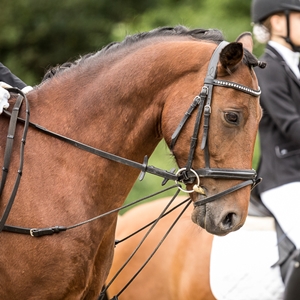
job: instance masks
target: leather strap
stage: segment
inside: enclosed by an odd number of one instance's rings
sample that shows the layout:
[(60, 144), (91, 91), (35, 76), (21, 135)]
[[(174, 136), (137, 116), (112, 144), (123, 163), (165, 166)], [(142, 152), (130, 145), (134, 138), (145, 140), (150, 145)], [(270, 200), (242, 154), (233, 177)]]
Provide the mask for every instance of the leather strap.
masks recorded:
[(64, 226), (55, 226), (47, 228), (30, 228), (20, 227), (9, 225), (4, 225), (3, 230), (4, 231), (6, 231), (14, 233), (30, 235), (33, 237), (39, 237), (47, 235), (52, 235), (56, 233), (59, 233), (63, 231), (66, 231), (68, 228)]
[(228, 194), (238, 190), (249, 185), (253, 185), (253, 180), (247, 180), (226, 190), (212, 196), (201, 200), (196, 201), (194, 204), (195, 207), (203, 205), (216, 200)]
[(178, 138), (180, 132), (182, 128), (185, 124), (188, 119), (191, 115), (192, 113), (195, 109), (200, 103), (201, 98), (199, 94), (198, 96), (195, 97), (191, 105), (176, 129), (171, 138), (170, 150), (171, 149), (172, 151)]
[[(29, 122), (30, 126), (48, 135), (65, 142), (70, 144), (80, 149), (88, 152), (100, 157), (104, 158), (136, 168), (141, 170), (142, 174), (139, 178), (143, 178), (143, 173), (149, 173), (170, 180), (180, 180), (176, 175), (172, 173), (165, 170), (160, 169), (153, 166), (147, 166), (147, 157), (146, 155), (143, 164), (121, 157), (107, 152), (93, 147), (88, 145), (72, 139), (51, 131), (35, 123)], [(18, 117), (18, 121), (24, 122), (27, 121), (22, 118)], [(6, 115), (10, 116), (9, 112), (5, 112)]]
[(4, 164), (2, 170), (2, 175), (0, 189), (0, 194), (1, 196), (5, 185), (9, 168), (14, 140), (17, 122), (17, 119), (21, 105), (22, 105), (23, 97), (19, 95), (13, 108), (11, 118), (9, 123), (9, 127), (7, 136), (7, 140), (5, 149), (4, 160)]
[(198, 135), (200, 127), (201, 118), (205, 101), (206, 100), (207, 92), (206, 88), (204, 87), (203, 87), (200, 94), (200, 101), (197, 115), (193, 134), (191, 138), (190, 150), (188, 159), (186, 167), (187, 172), (188, 171), (191, 169), (195, 151), (197, 143)]
[[(10, 122), (8, 135), (8, 139), (5, 151), (5, 158), (4, 162), (3, 175), (1, 183), (1, 194), (4, 187), (7, 175), (12, 149), (12, 141), (14, 137), (18, 115), (24, 98), (26, 103), (26, 113), (29, 117), (29, 107), (27, 99), (25, 95), (17, 89), (18, 96), (12, 112), (12, 118)], [(22, 173), (23, 168), (24, 154), (24, 149), (28, 128), (28, 121), (29, 123), (28, 116), (25, 121), (21, 143), (20, 150), (20, 159), (19, 168), (17, 172), (17, 176), (15, 182), (10, 198), (7, 204), (1, 219), (0, 224), (0, 232), (2, 231), (11, 209), (14, 202), (15, 197), (17, 193)], [(11, 90), (16, 91), (15, 88)]]

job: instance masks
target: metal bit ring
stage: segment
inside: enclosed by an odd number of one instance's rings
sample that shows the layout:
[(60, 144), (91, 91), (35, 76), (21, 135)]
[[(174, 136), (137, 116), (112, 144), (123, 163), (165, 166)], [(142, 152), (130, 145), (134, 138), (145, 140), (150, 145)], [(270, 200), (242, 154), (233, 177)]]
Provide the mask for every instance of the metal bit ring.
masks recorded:
[[(196, 172), (196, 171), (192, 169), (188, 170), (191, 171), (195, 176), (197, 180), (197, 186), (200, 186), (200, 180), (199, 176)], [(194, 192), (193, 188), (192, 190), (186, 190), (180, 187), (182, 186), (178, 185), (178, 189), (179, 189), (183, 192), (188, 193), (192, 193)], [(186, 168), (183, 168), (179, 169), (176, 173), (176, 175), (178, 175), (184, 171), (186, 171)], [(177, 180), (175, 180), (175, 183), (178, 184)]]

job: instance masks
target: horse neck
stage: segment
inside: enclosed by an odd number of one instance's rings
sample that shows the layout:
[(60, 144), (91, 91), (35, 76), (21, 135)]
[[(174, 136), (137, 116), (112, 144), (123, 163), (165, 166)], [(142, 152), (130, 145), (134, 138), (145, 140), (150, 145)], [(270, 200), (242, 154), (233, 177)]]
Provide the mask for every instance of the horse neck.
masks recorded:
[[(192, 71), (199, 70), (199, 60), (183, 59), (192, 53), (181, 41), (175, 42), (167, 42), (139, 49), (126, 55), (119, 55), (120, 58), (104, 62), (91, 62), (68, 71), (54, 78), (47, 83), (40, 86), (37, 90), (39, 101), (35, 101), (35, 107), (38, 112), (39, 116), (32, 115), (51, 129), (94, 146), (128, 158), (141, 160), (144, 155), (150, 155), (162, 137), (160, 126), (162, 110), (165, 104), (166, 94), (179, 79)], [(182, 55), (181, 59), (177, 62), (174, 58)], [(120, 146), (118, 141), (122, 141), (122, 148)], [(96, 138), (100, 132), (101, 138)], [(181, 54), (183, 50), (187, 53)]]
[[(171, 99), (169, 105), (175, 106), (179, 103), (173, 100), (180, 98), (173, 95), (183, 87), (177, 83), (192, 71), (197, 72), (199, 68), (199, 58), (188, 64), (187, 60), (182, 58), (191, 56), (190, 48), (179, 43), (176, 48), (173, 44), (166, 44), (149, 47), (147, 54), (142, 49), (132, 54), (125, 55), (116, 62), (110, 62), (100, 66), (95, 63), (80, 66), (65, 71), (37, 88), (28, 95), (31, 107), (31, 120), (53, 131), (110, 153), (142, 163), (144, 155), (150, 156), (162, 137), (161, 120), (167, 99)], [(88, 155), (75, 152), (72, 160), (81, 161), (72, 167), (77, 168), (74, 172), (84, 172), (84, 176), (92, 176), (88, 170), (92, 167), (94, 171), (93, 178), (86, 181), (90, 186), (92, 180), (104, 181), (117, 182), (123, 182), (118, 189), (119, 196), (114, 203), (121, 203), (138, 176), (139, 170), (96, 157), (90, 160)], [(196, 88), (188, 98), (190, 102), (198, 91), (200, 83), (197, 79)], [(174, 61), (174, 57), (178, 57), (178, 50), (186, 51), (185, 55)], [(108, 196), (112, 191), (107, 191), (107, 196), (102, 189), (101, 194), (109, 200)], [(107, 169), (110, 176), (108, 180), (104, 175)], [(65, 153), (56, 153), (65, 157)], [(181, 111), (181, 118), (186, 111)], [(184, 90), (189, 90), (186, 84)], [(170, 96), (169, 91), (174, 91)], [(68, 157), (64, 158), (69, 161)]]
[(144, 95), (138, 96), (134, 90), (130, 91), (128, 87), (134, 84), (134, 77), (117, 85), (118, 78), (114, 79), (113, 74), (108, 73), (104, 75), (99, 74), (98, 78), (91, 82), (86, 78), (80, 78), (75, 77), (71, 79), (63, 78), (48, 83), (38, 89), (32, 106), (31, 119), (50, 130), (87, 144), (105, 151), (134, 160), (140, 159), (140, 157), (136, 157), (137, 149), (149, 155), (151, 154), (161, 138), (161, 136), (157, 129), (159, 125), (159, 115), (158, 108), (148, 100), (154, 95), (151, 93), (144, 98)]

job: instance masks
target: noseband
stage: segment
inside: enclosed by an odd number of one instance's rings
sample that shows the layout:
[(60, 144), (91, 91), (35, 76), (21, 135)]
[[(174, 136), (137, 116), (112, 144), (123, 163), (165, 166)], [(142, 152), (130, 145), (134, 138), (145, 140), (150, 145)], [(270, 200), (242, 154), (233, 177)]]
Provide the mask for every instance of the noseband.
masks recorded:
[[(191, 140), (190, 150), (186, 167), (181, 169), (177, 173), (178, 176), (185, 184), (192, 183), (197, 179), (197, 183), (191, 191), (180, 189), (185, 192), (189, 193), (200, 189), (200, 194), (205, 194), (203, 190), (199, 185), (200, 181), (199, 177), (226, 179), (233, 179), (242, 180), (245, 181), (225, 191), (202, 200), (196, 201), (193, 205), (199, 206), (217, 199), (225, 195), (242, 188), (248, 185), (252, 185), (252, 188), (262, 180), (257, 178), (256, 170), (239, 169), (210, 168), (210, 164), (208, 144), (208, 133), (211, 110), (211, 105), (213, 89), (214, 86), (219, 86), (228, 88), (232, 88), (255, 97), (259, 96), (262, 93), (260, 89), (256, 90), (234, 82), (216, 79), (218, 61), (221, 50), (229, 43), (224, 41), (218, 45), (213, 54), (209, 63), (208, 70), (204, 81), (204, 85), (201, 90), (200, 94), (194, 98), (193, 102), (176, 129), (172, 136), (170, 148), (172, 151), (183, 127), (196, 108), (198, 107), (198, 111), (195, 123), (194, 130)], [(203, 134), (200, 149), (204, 151), (205, 161), (205, 168), (194, 170), (192, 168), (192, 164), (197, 143), (198, 136), (202, 115), (204, 119)]]

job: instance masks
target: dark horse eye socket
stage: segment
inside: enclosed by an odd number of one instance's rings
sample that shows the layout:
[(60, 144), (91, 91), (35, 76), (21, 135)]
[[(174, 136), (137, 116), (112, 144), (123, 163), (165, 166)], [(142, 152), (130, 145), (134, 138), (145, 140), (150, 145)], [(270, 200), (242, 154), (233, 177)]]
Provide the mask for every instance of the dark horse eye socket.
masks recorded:
[(237, 125), (239, 121), (239, 117), (237, 113), (233, 112), (226, 112), (224, 115), (226, 121), (229, 123)]

